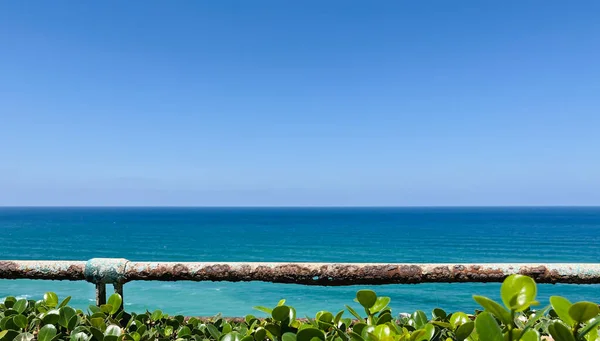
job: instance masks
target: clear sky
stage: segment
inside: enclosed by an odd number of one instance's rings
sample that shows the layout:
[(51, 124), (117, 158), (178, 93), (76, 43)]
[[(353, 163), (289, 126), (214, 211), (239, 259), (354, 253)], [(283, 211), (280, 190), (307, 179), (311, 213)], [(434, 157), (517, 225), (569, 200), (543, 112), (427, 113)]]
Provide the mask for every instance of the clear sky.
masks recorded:
[(115, 1), (64, 1), (0, 1), (0, 205), (497, 205), (600, 205), (600, 1)]

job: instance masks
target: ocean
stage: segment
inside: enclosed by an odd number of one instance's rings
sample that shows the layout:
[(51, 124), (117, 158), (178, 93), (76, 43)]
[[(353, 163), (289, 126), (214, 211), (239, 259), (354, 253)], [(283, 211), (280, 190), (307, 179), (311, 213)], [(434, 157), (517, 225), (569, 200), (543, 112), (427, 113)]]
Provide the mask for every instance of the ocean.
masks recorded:
[[(0, 208), (0, 259), (39, 260), (85, 260), (98, 257), (126, 258), (135, 261), (206, 261), (334, 262), (431, 263), (523, 262), (542, 263), (556, 262), (595, 263), (600, 262), (600, 208), (527, 207), (523, 208)], [(124, 286), (125, 309), (129, 311), (162, 310), (170, 314), (209, 316), (221, 313), (226, 316), (262, 315), (251, 308), (256, 305), (275, 306), (280, 299), (295, 307), (300, 316), (313, 316), (319, 310), (340, 311), (345, 304), (356, 305), (353, 301), (355, 291), (368, 286), (333, 287), (317, 287), (289, 284), (205, 282), (131, 282)], [(395, 313), (422, 310), (429, 312), (436, 306), (451, 311), (473, 312), (477, 307), (471, 296), (476, 293), (498, 298), (499, 284), (430, 284), (369, 286), (378, 293), (392, 298), (391, 306)], [(0, 280), (0, 299), (9, 295), (38, 299), (47, 291), (54, 291), (61, 297), (72, 296), (72, 305), (83, 309), (94, 302), (94, 286), (85, 282)], [(600, 286), (596, 285), (538, 285), (539, 300), (546, 305), (550, 295), (561, 294), (573, 301), (584, 300), (600, 301)]]

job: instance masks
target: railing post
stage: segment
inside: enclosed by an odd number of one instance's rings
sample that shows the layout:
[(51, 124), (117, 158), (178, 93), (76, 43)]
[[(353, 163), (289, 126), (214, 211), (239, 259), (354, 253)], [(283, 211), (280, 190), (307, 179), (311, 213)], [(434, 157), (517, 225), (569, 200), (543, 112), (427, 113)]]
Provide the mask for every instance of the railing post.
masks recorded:
[(106, 304), (106, 285), (103, 283), (97, 283), (95, 284), (96, 288), (96, 305), (99, 306)]
[(124, 301), (123, 288), (124, 284), (121, 282), (116, 282), (118, 283), (114, 283), (114, 291), (121, 296), (122, 300), (119, 310), (120, 311), (124, 310)]
[[(96, 284), (96, 302), (98, 306), (106, 304), (107, 299), (106, 294), (106, 284), (113, 284), (115, 293), (117, 293), (123, 297), (123, 286), (125, 282), (125, 276), (126, 266), (129, 261), (125, 259), (112, 259), (94, 258), (96, 259), (91, 259), (85, 264), (84, 274), (86, 281)], [(124, 305), (122, 302), (119, 310), (123, 310)]]

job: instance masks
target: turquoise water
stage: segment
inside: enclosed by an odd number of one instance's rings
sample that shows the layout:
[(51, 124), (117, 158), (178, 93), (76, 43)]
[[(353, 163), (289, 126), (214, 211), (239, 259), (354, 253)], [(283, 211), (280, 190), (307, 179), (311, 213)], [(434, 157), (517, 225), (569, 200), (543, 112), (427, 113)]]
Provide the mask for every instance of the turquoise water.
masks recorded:
[[(112, 257), (143, 261), (261, 261), (356, 262), (561, 262), (592, 263), (600, 261), (600, 208), (224, 208), (0, 208), (0, 259), (85, 260), (96, 257)], [(241, 316), (252, 312), (251, 307), (257, 305), (274, 306), (281, 297), (298, 309), (300, 315), (313, 314), (320, 309), (339, 310), (352, 301), (355, 291), (364, 286), (326, 288), (286, 284), (248, 283), (134, 282), (125, 285), (126, 310), (135, 311), (162, 309), (172, 314)], [(471, 311), (477, 307), (470, 296), (474, 293), (498, 297), (499, 284), (421, 284), (417, 285), (389, 285), (373, 287), (379, 294), (391, 296), (394, 311), (430, 310), (438, 306), (450, 310)], [(62, 297), (71, 295), (73, 304), (82, 308), (93, 302), (94, 286), (83, 282), (0, 280), (0, 298), (13, 294), (39, 300), (45, 291), (55, 291)], [(573, 300), (586, 299), (600, 301), (600, 285), (540, 285), (539, 292), (543, 304), (550, 295), (560, 293)]]

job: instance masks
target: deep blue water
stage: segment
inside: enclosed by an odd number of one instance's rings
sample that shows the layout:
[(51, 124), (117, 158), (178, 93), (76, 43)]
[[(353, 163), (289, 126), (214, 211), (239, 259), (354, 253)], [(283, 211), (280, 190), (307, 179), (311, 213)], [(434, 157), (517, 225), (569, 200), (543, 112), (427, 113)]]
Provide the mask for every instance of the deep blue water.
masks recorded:
[[(0, 208), (0, 259), (86, 260), (97, 257), (112, 257), (143, 261), (257, 261), (356, 262), (469, 262), (560, 262), (595, 263), (600, 261), (600, 208)], [(172, 314), (213, 315), (220, 312), (229, 316), (240, 316), (251, 312), (254, 305), (274, 306), (282, 297), (299, 310), (300, 315), (313, 314), (320, 309), (339, 310), (351, 303), (358, 286), (330, 288), (261, 283), (136, 282), (125, 285), (126, 308), (133, 311), (163, 309)], [(474, 293), (498, 297), (499, 284), (421, 284), (417, 285), (389, 285), (373, 287), (379, 294), (391, 296), (394, 312), (429, 310), (437, 306), (447, 309), (471, 311), (477, 307), (470, 296)], [(56, 291), (61, 297), (73, 295), (72, 304), (82, 308), (93, 302), (94, 290), (91, 284), (79, 282), (0, 280), (0, 298), (10, 295), (20, 295), (38, 299), (46, 291)], [(540, 300), (545, 303), (550, 295), (560, 293), (573, 300), (583, 299), (600, 301), (600, 286), (570, 285), (539, 285)]]

